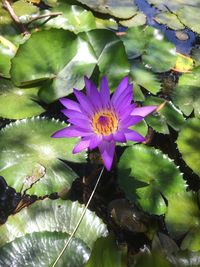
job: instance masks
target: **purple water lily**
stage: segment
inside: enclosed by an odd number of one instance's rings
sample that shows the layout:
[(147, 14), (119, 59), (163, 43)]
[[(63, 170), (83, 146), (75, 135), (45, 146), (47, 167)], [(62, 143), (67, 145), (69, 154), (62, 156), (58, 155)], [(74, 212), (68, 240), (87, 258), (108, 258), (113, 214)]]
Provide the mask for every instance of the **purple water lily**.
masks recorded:
[(91, 150), (97, 147), (99, 148), (103, 162), (107, 170), (111, 169), (114, 156), (115, 146), (116, 142), (124, 143), (128, 140), (136, 142), (142, 142), (146, 139), (137, 132), (129, 128), (144, 119), (144, 117), (154, 111), (158, 107), (154, 106), (135, 107), (137, 106), (131, 103), (133, 96), (133, 85), (128, 83), (128, 77), (126, 76), (121, 81), (111, 98), (107, 79), (104, 76), (101, 81), (100, 90), (99, 92), (96, 86), (85, 76), (86, 95), (78, 90), (74, 89), (74, 93), (78, 101), (77, 102), (64, 98), (60, 99), (60, 101), (66, 108), (61, 111), (68, 117), (68, 121), (71, 125), (54, 133), (52, 137), (56, 138), (71, 137), (81, 137), (81, 140), (76, 145), (73, 150), (73, 153), (78, 153), (88, 148)]

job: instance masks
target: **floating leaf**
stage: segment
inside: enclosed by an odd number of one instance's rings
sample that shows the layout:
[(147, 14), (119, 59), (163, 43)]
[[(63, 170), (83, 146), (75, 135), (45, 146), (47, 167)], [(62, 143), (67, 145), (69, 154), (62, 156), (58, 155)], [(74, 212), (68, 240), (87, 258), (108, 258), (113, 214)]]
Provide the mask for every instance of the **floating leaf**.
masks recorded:
[(167, 71), (172, 68), (175, 64), (176, 60), (175, 46), (167, 41), (164, 40), (161, 33), (160, 32), (156, 32), (155, 34), (155, 38), (151, 39), (149, 42), (144, 55), (143, 53), (142, 58), (144, 62), (144, 64), (147, 64), (149, 68), (151, 68), (154, 72), (158, 72), (158, 73)]
[(133, 64), (133, 67), (131, 71), (132, 76), (134, 81), (138, 84), (146, 89), (153, 94), (155, 94), (159, 92), (161, 88), (161, 85), (156, 76), (154, 73), (148, 70), (141, 66), (138, 66)]
[(146, 22), (146, 15), (140, 12), (139, 12), (135, 14), (132, 18), (127, 20), (123, 20), (119, 21), (120, 24), (126, 27), (130, 27), (128, 28), (132, 27), (141, 26), (145, 24)]
[(108, 1), (108, 0), (102, 2), (101, 0), (94, 1), (92, 0), (79, 0), (77, 1), (87, 6), (95, 11), (102, 13), (109, 14), (115, 17), (123, 19), (127, 19), (134, 16), (137, 13), (138, 9), (134, 1), (128, 0), (124, 0), (123, 2), (119, 0), (112, 1)]
[(168, 26), (166, 27), (168, 27), (175, 30), (180, 30), (185, 28), (185, 27), (180, 21), (176, 15), (170, 12), (162, 12), (160, 13), (159, 13), (154, 17), (155, 21), (159, 23), (160, 24), (164, 24)]
[(196, 117), (200, 117), (200, 108), (199, 104), (200, 100), (200, 67), (197, 67), (193, 69), (191, 73), (187, 73), (182, 75), (179, 79), (179, 81), (176, 87), (174, 92), (172, 93), (172, 97), (174, 104), (178, 106), (183, 112), (183, 113), (188, 116), (192, 113), (193, 109)]
[(196, 228), (191, 229), (187, 234), (183, 240), (181, 244), (181, 249), (184, 250), (196, 251), (200, 251), (200, 227), (196, 227)]
[(199, 170), (200, 162), (199, 152), (200, 150), (200, 138), (199, 134), (200, 130), (200, 120), (195, 118), (191, 119), (190, 119), (185, 123), (183, 128), (179, 134), (177, 141), (178, 148), (181, 153), (184, 160), (189, 167), (196, 173), (200, 176), (200, 168)]
[[(9, 266), (13, 254), (15, 257), (13, 260), (18, 267), (23, 266), (23, 262), (28, 262), (30, 266), (38, 266), (38, 261), (40, 266), (51, 266), (59, 254), (67, 240), (68, 236), (72, 233), (78, 222), (84, 210), (84, 205), (81, 205), (77, 202), (58, 200), (51, 200), (47, 199), (42, 201), (38, 201), (27, 208), (24, 208), (21, 212), (9, 217), (6, 223), (0, 227), (0, 263), (8, 264), (3, 266)], [(89, 258), (90, 250), (97, 238), (107, 235), (107, 230), (105, 224), (92, 212), (87, 210), (80, 225), (68, 248), (60, 261), (61, 266), (73, 266), (82, 267), (84, 262)], [(18, 250), (24, 253), (18, 253)]]
[(98, 239), (95, 243), (89, 261), (83, 266), (86, 267), (95, 267), (99, 266), (104, 267), (114, 267), (112, 266), (119, 267), (126, 267), (127, 265), (127, 258), (126, 260), (127, 254), (126, 247), (122, 249), (121, 247), (121, 249), (117, 246), (116, 242), (113, 237), (114, 236), (109, 236), (107, 237)]
[(23, 0), (18, 0), (13, 3), (12, 7), (14, 11), (18, 17), (24, 16), (32, 14), (37, 13), (39, 9), (38, 8), (38, 7), (27, 1)]
[(181, 192), (177, 194), (175, 194), (168, 199), (168, 206), (167, 211), (165, 215), (165, 220), (167, 228), (171, 235), (175, 238), (179, 238), (189, 230), (200, 225), (200, 211), (197, 202), (197, 197), (195, 193), (189, 192)]
[[(9, 217), (6, 223), (0, 227), (0, 247), (16, 239), (17, 238), (25, 236), (27, 234), (38, 232), (59, 232), (71, 234), (76, 226), (83, 212), (85, 206), (78, 203), (79, 202), (74, 202), (62, 200), (56, 200), (44, 199), (46, 200), (36, 202), (27, 208), (25, 208), (18, 213), (14, 215)], [(107, 235), (107, 230), (105, 224), (96, 216), (94, 212), (87, 210), (79, 227), (75, 235), (76, 238), (79, 238), (85, 242), (90, 249), (98, 237)]]
[(193, 59), (189, 57), (179, 53), (177, 53), (177, 58), (175, 67), (173, 68), (175, 71), (182, 72), (188, 72), (193, 69), (194, 63)]
[(185, 121), (185, 120), (181, 111), (176, 108), (171, 101), (166, 101), (163, 99), (156, 97), (148, 97), (144, 103), (144, 105), (155, 105), (159, 107), (160, 106), (155, 114), (156, 115), (149, 116), (145, 119), (148, 124), (156, 131), (165, 134), (169, 134), (169, 130), (168, 125), (170, 125), (174, 130), (179, 131), (182, 127)]
[[(63, 128), (64, 124), (58, 121), (39, 118), (34, 119), (26, 119), (9, 125), (0, 131), (0, 173), (6, 180), (9, 185), (13, 187), (19, 192), (24, 188), (24, 184), (30, 183), (30, 188), (27, 192), (30, 194), (44, 195), (59, 191), (65, 188), (69, 189), (73, 180), (78, 177), (75, 172), (67, 165), (63, 163), (60, 159), (72, 162), (85, 162), (85, 153), (74, 155), (71, 153), (76, 141), (75, 139), (55, 139), (50, 136), (56, 131)], [(38, 171), (38, 166), (43, 166), (45, 170), (45, 173), (40, 180), (36, 183), (31, 184), (31, 180), (35, 181), (34, 174)]]
[[(181, 22), (187, 27), (191, 29), (191, 30), (200, 34), (200, 19), (198, 15), (199, 9), (200, 11), (199, 6), (200, 2), (198, 3), (194, 3), (198, 6), (192, 6), (192, 4), (189, 4), (181, 6), (181, 8), (177, 11), (177, 15)], [(196, 2), (198, 2), (197, 0)]]
[(177, 192), (183, 191), (185, 187), (185, 183), (179, 171), (173, 161), (160, 151), (143, 145), (135, 145), (132, 147), (127, 148), (121, 157), (119, 162), (118, 171), (118, 179), (120, 187), (123, 189), (128, 199), (135, 201), (137, 201), (144, 210), (150, 213), (157, 214), (164, 214), (166, 211), (166, 204), (163, 196), (168, 200)]
[(10, 61), (13, 56), (15, 55), (16, 49), (15, 45), (8, 40), (4, 37), (0, 35), (0, 76), (6, 77), (6, 78), (10, 77), (10, 69), (11, 65)]
[(62, 13), (54, 18), (52, 18), (47, 22), (45, 24), (45, 28), (56, 28), (60, 29), (61, 28), (67, 30), (74, 31), (72, 32), (78, 33), (84, 31), (88, 31), (96, 28), (96, 23), (95, 18), (92, 13), (91, 11), (88, 11), (83, 8), (79, 6), (73, 5), (69, 5), (65, 2), (59, 2), (58, 4), (49, 11), (46, 11), (45, 14), (50, 14), (56, 12), (60, 12)]
[[(115, 34), (108, 30), (95, 30), (82, 34), (78, 38), (71, 32), (58, 29), (52, 29), (50, 30), (33, 33), (26, 43), (20, 46), (16, 55), (12, 61), (11, 75), (13, 80), (16, 85), (32, 84), (36, 82), (45, 80), (39, 93), (40, 98), (44, 101), (51, 102), (58, 98), (68, 95), (74, 87), (80, 89), (84, 88), (84, 75), (90, 77), (97, 63), (102, 74), (107, 74), (112, 87), (114, 88), (121, 78), (129, 72), (129, 66), (123, 44)], [(118, 57), (116, 57), (116, 53), (118, 53)], [(110, 68), (110, 64), (112, 64), (112, 68)]]
[[(59, 233), (45, 232), (37, 232), (30, 234), (26, 234), (25, 236), (18, 238), (11, 242), (0, 248), (0, 265), (7, 267), (12, 266), (19, 267), (28, 265), (30, 267), (38, 267), (36, 266), (44, 267), (51, 266), (56, 259), (60, 252), (63, 248), (68, 239), (68, 235), (60, 232)], [(65, 252), (62, 257), (59, 261), (58, 266), (72, 267), (82, 267), (84, 263), (88, 260), (90, 252), (87, 246), (84, 242), (77, 238), (73, 238)]]
[(148, 43), (149, 39), (153, 37), (153, 28), (149, 27), (130, 27), (126, 32), (126, 34), (121, 36), (121, 38), (123, 42), (129, 59), (132, 59), (137, 57), (144, 53), (146, 47)]
[(21, 119), (34, 116), (41, 114), (44, 110), (40, 105), (36, 102), (38, 99), (37, 95), (39, 88), (23, 88), (23, 89), (15, 87), (9, 80), (4, 79), (0, 79), (0, 117), (12, 119)]

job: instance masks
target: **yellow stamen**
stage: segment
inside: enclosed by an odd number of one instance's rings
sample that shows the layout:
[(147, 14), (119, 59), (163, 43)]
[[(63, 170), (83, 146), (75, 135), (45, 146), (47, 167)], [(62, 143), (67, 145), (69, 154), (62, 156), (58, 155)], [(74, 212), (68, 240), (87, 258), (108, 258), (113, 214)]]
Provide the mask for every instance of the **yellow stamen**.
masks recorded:
[(94, 114), (93, 118), (92, 119), (92, 124), (93, 130), (96, 134), (101, 135), (108, 135), (115, 132), (117, 130), (118, 126), (118, 120), (115, 113), (113, 111), (109, 110), (103, 110), (105, 111), (100, 111)]

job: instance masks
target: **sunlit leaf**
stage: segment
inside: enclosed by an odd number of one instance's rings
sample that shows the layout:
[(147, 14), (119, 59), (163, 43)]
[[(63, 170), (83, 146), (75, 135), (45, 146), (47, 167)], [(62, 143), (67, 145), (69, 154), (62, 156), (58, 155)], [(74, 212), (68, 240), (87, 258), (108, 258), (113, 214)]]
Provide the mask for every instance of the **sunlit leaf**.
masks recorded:
[[(76, 202), (57, 200), (47, 200), (38, 201), (29, 207), (24, 209), (20, 212), (11, 217), (9, 217), (6, 223), (0, 227), (0, 263), (4, 263), (3, 266), (8, 266), (11, 261), (15, 263), (15, 266), (22, 266), (28, 262), (29, 266), (51, 266), (56, 259), (70, 235), (73, 231), (78, 222), (79, 219), (83, 212), (84, 206)], [(107, 230), (105, 224), (92, 212), (87, 209), (84, 217), (77, 231), (65, 253), (59, 262), (58, 266), (74, 266), (81, 267), (88, 258), (92, 247), (97, 238), (103, 236), (107, 236)]]
[(176, 65), (175, 66), (173, 69), (176, 71), (181, 72), (188, 72), (193, 69), (194, 63), (193, 59), (189, 57), (179, 53), (177, 53)]
[(156, 131), (165, 134), (169, 134), (169, 130), (168, 125), (172, 127), (174, 130), (179, 131), (182, 127), (185, 121), (185, 120), (181, 111), (176, 108), (171, 101), (166, 101), (163, 99), (156, 97), (148, 97), (144, 103), (144, 105), (154, 105), (158, 106), (157, 112), (152, 115), (145, 118), (146, 122)]
[(172, 93), (172, 97), (174, 104), (178, 106), (183, 112), (183, 113), (188, 116), (192, 113), (193, 109), (196, 117), (200, 117), (200, 104), (199, 106), (200, 98), (200, 67), (197, 67), (193, 69), (191, 73), (187, 73), (182, 75), (179, 79), (178, 83), (175, 89)]
[(183, 192), (181, 193), (175, 194), (168, 199), (168, 206), (167, 211), (165, 215), (165, 220), (167, 228), (171, 236), (175, 238), (179, 238), (189, 230), (195, 227), (200, 225), (200, 212), (197, 201), (197, 197), (195, 193), (189, 192)]
[(69, 5), (65, 2), (59, 2), (58, 4), (49, 11), (46, 11), (45, 14), (50, 14), (56, 12), (61, 12), (61, 15), (56, 16), (55, 18), (51, 18), (48, 22), (45, 23), (45, 27), (50, 28), (56, 28), (60, 29), (61, 28), (63, 29), (72, 31), (76, 33), (93, 29), (97, 28), (96, 27), (95, 17), (93, 15), (91, 11), (88, 11), (83, 8), (79, 6), (73, 5)]
[(170, 12), (161, 12), (156, 15), (154, 19), (160, 24), (164, 24), (168, 27), (175, 30), (180, 30), (185, 28), (185, 27), (180, 21), (176, 15)]
[(109, 14), (118, 18), (127, 19), (134, 16), (137, 12), (138, 9), (135, 3), (134, 2), (136, 1), (126, 0), (122, 1), (118, 0), (112, 1), (107, 1), (107, 0), (102, 2), (101, 0), (94, 1), (92, 0), (79, 0), (77, 1), (87, 6), (95, 11), (102, 13)]
[(0, 79), (0, 117), (12, 119), (21, 119), (34, 116), (41, 114), (44, 110), (40, 105), (36, 102), (38, 99), (37, 95), (39, 88), (23, 88), (23, 89), (16, 87), (8, 80), (4, 79)]
[(183, 128), (179, 134), (177, 141), (178, 148), (181, 153), (184, 160), (189, 167), (196, 173), (200, 176), (200, 168), (199, 170), (200, 162), (199, 152), (200, 150), (200, 134), (199, 136), (200, 128), (200, 120), (198, 119), (192, 118), (194, 119), (190, 119), (185, 123)]
[(137, 201), (142, 208), (150, 213), (157, 214), (164, 214), (166, 211), (166, 204), (163, 196), (168, 200), (177, 192), (182, 192), (185, 187), (185, 183), (179, 171), (173, 161), (160, 151), (143, 145), (135, 145), (132, 147), (127, 148), (121, 157), (119, 162), (118, 169), (118, 178), (119, 184), (125, 193), (127, 198), (133, 201)]
[(114, 267), (112, 266), (119, 267), (126, 267), (127, 265), (126, 261), (126, 256), (127, 250), (126, 252), (126, 247), (121, 249), (117, 246), (116, 242), (113, 237), (114, 236), (107, 236), (109, 237), (99, 239), (95, 242), (89, 261), (83, 266), (86, 267)]
[[(29, 191), (28, 189), (29, 194), (45, 195), (65, 189), (69, 189), (74, 179), (77, 178), (77, 174), (67, 165), (63, 163), (60, 159), (78, 163), (85, 162), (85, 153), (73, 155), (72, 150), (76, 142), (76, 139), (55, 139), (50, 136), (56, 131), (64, 127), (63, 123), (53, 120), (36, 118), (34, 119), (30, 119), (19, 121), (9, 125), (0, 131), (0, 174), (5, 177), (8, 184), (16, 189), (16, 191), (23, 191), (24, 186), (28, 185)], [(35, 174), (40, 168), (44, 169), (44, 172), (40, 180), (35, 183)]]
[[(39, 81), (44, 81), (40, 90), (39, 95), (42, 100), (47, 102), (51, 102), (72, 92), (74, 87), (80, 89), (84, 88), (84, 75), (90, 77), (97, 63), (102, 75), (106, 74), (110, 82), (111, 89), (114, 89), (122, 77), (129, 73), (129, 65), (123, 45), (119, 38), (112, 32), (108, 30), (94, 30), (86, 33), (82, 33), (78, 38), (71, 32), (58, 29), (52, 29), (50, 30), (33, 33), (26, 43), (20, 46), (16, 55), (12, 61), (11, 75), (13, 80), (16, 85), (32, 84)], [(116, 52), (119, 55), (116, 57)]]

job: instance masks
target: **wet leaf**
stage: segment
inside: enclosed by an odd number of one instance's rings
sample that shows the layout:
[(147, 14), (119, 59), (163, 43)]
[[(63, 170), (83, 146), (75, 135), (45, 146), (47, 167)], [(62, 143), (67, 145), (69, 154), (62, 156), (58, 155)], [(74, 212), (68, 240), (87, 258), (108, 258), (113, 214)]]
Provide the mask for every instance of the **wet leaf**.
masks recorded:
[[(79, 219), (83, 212), (84, 206), (76, 202), (57, 200), (52, 201), (52, 200), (47, 199), (42, 201), (38, 201), (27, 208), (24, 208), (21, 212), (9, 217), (6, 223), (0, 227), (0, 263), (4, 262), (3, 266), (10, 266), (9, 263), (13, 260), (16, 266), (22, 266), (28, 262), (29, 266), (42, 266), (51, 266), (56, 259), (70, 235), (73, 231), (78, 222)], [(97, 238), (103, 236), (107, 236), (107, 230), (105, 224), (92, 212), (87, 209), (84, 217), (77, 231), (63, 257), (59, 262), (58, 266), (74, 266), (81, 267), (88, 258), (92, 247)]]
[(117, 246), (116, 242), (113, 237), (114, 236), (109, 236), (107, 237), (98, 239), (95, 243), (89, 261), (83, 266), (86, 267), (114, 267), (112, 266), (119, 267), (125, 267), (127, 266), (126, 259), (126, 254), (127, 252), (126, 247), (121, 249)]
[(160, 106), (155, 113), (150, 116), (149, 116), (144, 120), (156, 131), (165, 134), (169, 134), (169, 130), (168, 125), (172, 127), (174, 130), (179, 131), (182, 127), (185, 121), (185, 120), (181, 111), (176, 108), (171, 101), (166, 101), (163, 99), (156, 97), (148, 97), (144, 103), (144, 105), (155, 105), (159, 107)]
[(183, 158), (186, 163), (194, 172), (200, 176), (200, 172), (199, 168), (200, 164), (200, 159), (199, 155), (200, 147), (200, 138), (199, 134), (200, 130), (200, 121), (199, 119), (193, 118), (194, 119), (190, 119), (184, 124), (183, 128), (179, 134), (177, 141), (178, 148), (181, 153)]
[(123, 2), (119, 0), (113, 1), (115, 2), (106, 0), (105, 1), (99, 0), (95, 1), (91, 0), (79, 0), (77, 1), (87, 6), (95, 11), (102, 13), (109, 14), (112, 16), (123, 19), (127, 19), (134, 16), (137, 13), (138, 9), (134, 1), (128, 0), (124, 0)]
[(24, 88), (22, 89), (15, 86), (11, 83), (11, 81), (4, 79), (0, 79), (0, 117), (12, 119), (21, 119), (34, 116), (41, 114), (44, 110), (40, 105), (36, 102), (38, 99), (37, 95), (39, 88), (35, 87), (36, 88)]
[(127, 198), (133, 201), (137, 201), (142, 208), (146, 211), (153, 214), (164, 214), (166, 211), (166, 204), (163, 198), (163, 195), (168, 201), (176, 192), (180, 192), (184, 191), (185, 183), (179, 171), (173, 161), (160, 151), (143, 145), (135, 145), (132, 147), (127, 148), (121, 157), (119, 162), (118, 169), (118, 178), (119, 184), (125, 193)]
[(27, 192), (30, 194), (34, 194), (42, 196), (57, 192), (64, 188), (69, 189), (74, 179), (77, 178), (77, 174), (67, 165), (60, 160), (60, 159), (78, 163), (85, 162), (85, 153), (74, 155), (71, 153), (76, 141), (75, 139), (55, 139), (50, 136), (56, 131), (64, 127), (63, 123), (54, 120), (50, 120), (42, 118), (36, 118), (34, 119), (29, 119), (18, 121), (15, 123), (9, 125), (0, 131), (0, 174), (5, 177), (8, 184), (16, 189), (17, 193), (24, 189), (24, 185), (28, 178), (33, 176), (37, 168), (38, 164), (45, 168), (45, 175), (36, 183), (33, 184)]
[(200, 108), (199, 104), (200, 100), (200, 74), (199, 76), (200, 71), (200, 67), (197, 67), (193, 69), (191, 73), (187, 73), (182, 75), (179, 79), (179, 81), (175, 89), (172, 93), (172, 97), (174, 104), (178, 106), (183, 112), (185, 115), (189, 116), (192, 112), (194, 109), (195, 116), (199, 118), (200, 116)]
[(167, 228), (170, 234), (173, 238), (179, 238), (191, 229), (199, 226), (200, 224), (200, 212), (197, 201), (197, 197), (195, 193), (189, 192), (181, 192), (177, 194), (175, 194), (168, 199), (168, 206), (167, 211), (165, 215), (165, 220)]

